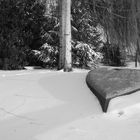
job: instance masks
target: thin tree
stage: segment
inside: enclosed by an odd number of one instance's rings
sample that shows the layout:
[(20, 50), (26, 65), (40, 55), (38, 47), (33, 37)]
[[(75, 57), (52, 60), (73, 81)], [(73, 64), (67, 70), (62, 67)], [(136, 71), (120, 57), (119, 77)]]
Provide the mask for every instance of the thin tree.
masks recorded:
[(137, 67), (137, 63), (139, 58), (139, 51), (140, 45), (139, 30), (139, 13), (140, 7), (139, 9), (140, 3), (138, 0), (135, 0), (135, 2), (132, 1), (132, 10), (134, 21), (135, 24), (134, 24), (136, 36), (135, 39), (136, 37), (136, 47), (135, 62), (135, 67)]

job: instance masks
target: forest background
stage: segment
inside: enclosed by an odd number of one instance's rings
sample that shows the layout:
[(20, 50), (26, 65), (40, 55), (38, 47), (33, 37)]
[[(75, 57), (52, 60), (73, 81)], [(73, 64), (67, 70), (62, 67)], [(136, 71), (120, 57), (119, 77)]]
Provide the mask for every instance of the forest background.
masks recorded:
[[(97, 67), (100, 62), (106, 65), (121, 66), (125, 66), (127, 61), (131, 60), (135, 61), (135, 65), (137, 66), (137, 62), (140, 61), (140, 46), (139, 48), (140, 40), (140, 14), (140, 4), (139, 0), (85, 0), (71, 0), (71, 24), (72, 36), (71, 45), (72, 49), (71, 53), (72, 57), (72, 67), (89, 68), (93, 68)], [(23, 69), (27, 66), (39, 66), (47, 68), (58, 68), (60, 49), (60, 8), (61, 6), (58, 0), (5, 0), (1, 0), (0, 3), (0, 69), (8, 70)]]

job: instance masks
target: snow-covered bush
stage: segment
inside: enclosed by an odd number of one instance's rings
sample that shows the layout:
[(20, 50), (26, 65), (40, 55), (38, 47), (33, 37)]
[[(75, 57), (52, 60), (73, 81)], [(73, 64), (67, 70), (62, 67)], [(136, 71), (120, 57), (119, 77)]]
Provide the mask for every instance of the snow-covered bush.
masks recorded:
[(73, 61), (73, 65), (80, 67), (86, 67), (84, 68), (92, 67), (96, 68), (98, 66), (98, 62), (102, 59), (102, 55), (98, 52), (98, 53), (94, 51), (94, 47), (91, 45), (89, 45), (85, 43), (81, 42), (77, 42), (77, 44), (73, 46), (72, 50), (73, 54), (72, 52), (73, 57), (72, 55)]
[(45, 43), (40, 49), (40, 53), (38, 59), (43, 62), (43, 66), (46, 67), (47, 66), (51, 67), (55, 67), (58, 63), (58, 47), (49, 45), (50, 44)]
[(43, 64), (41, 60), (39, 60), (39, 57), (41, 53), (39, 50), (28, 50), (27, 53), (28, 54), (27, 57), (27, 61), (29, 66), (42, 66), (42, 64)]

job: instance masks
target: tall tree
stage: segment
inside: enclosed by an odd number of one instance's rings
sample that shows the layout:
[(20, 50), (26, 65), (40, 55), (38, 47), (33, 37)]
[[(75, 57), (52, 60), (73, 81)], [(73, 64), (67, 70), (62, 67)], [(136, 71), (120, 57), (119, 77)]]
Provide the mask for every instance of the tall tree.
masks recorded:
[(71, 71), (72, 69), (72, 63), (71, 46), (71, 0), (60, 0), (60, 28), (60, 42), (59, 59), (59, 65), (58, 69), (60, 69), (64, 68), (64, 71)]

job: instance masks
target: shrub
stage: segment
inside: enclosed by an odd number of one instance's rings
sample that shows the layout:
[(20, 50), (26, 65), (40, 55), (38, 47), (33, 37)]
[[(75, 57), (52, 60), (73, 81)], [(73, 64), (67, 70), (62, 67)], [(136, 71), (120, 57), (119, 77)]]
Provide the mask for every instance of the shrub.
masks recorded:
[(43, 64), (43, 63), (40, 59), (39, 61), (39, 57), (41, 53), (39, 50), (27, 50), (26, 54), (27, 53), (28, 54), (27, 57), (27, 61), (29, 66), (42, 66)]
[(53, 68), (57, 66), (58, 62), (58, 47), (49, 45), (50, 44), (45, 43), (40, 49), (40, 53), (38, 59), (42, 62), (43, 66), (44, 67), (48, 67)]
[(73, 65), (75, 66), (87, 68), (94, 67), (95, 69), (98, 65), (99, 60), (102, 58), (100, 54), (95, 52), (93, 48), (93, 46), (80, 42), (78, 42), (74, 47), (73, 45), (72, 51)]

